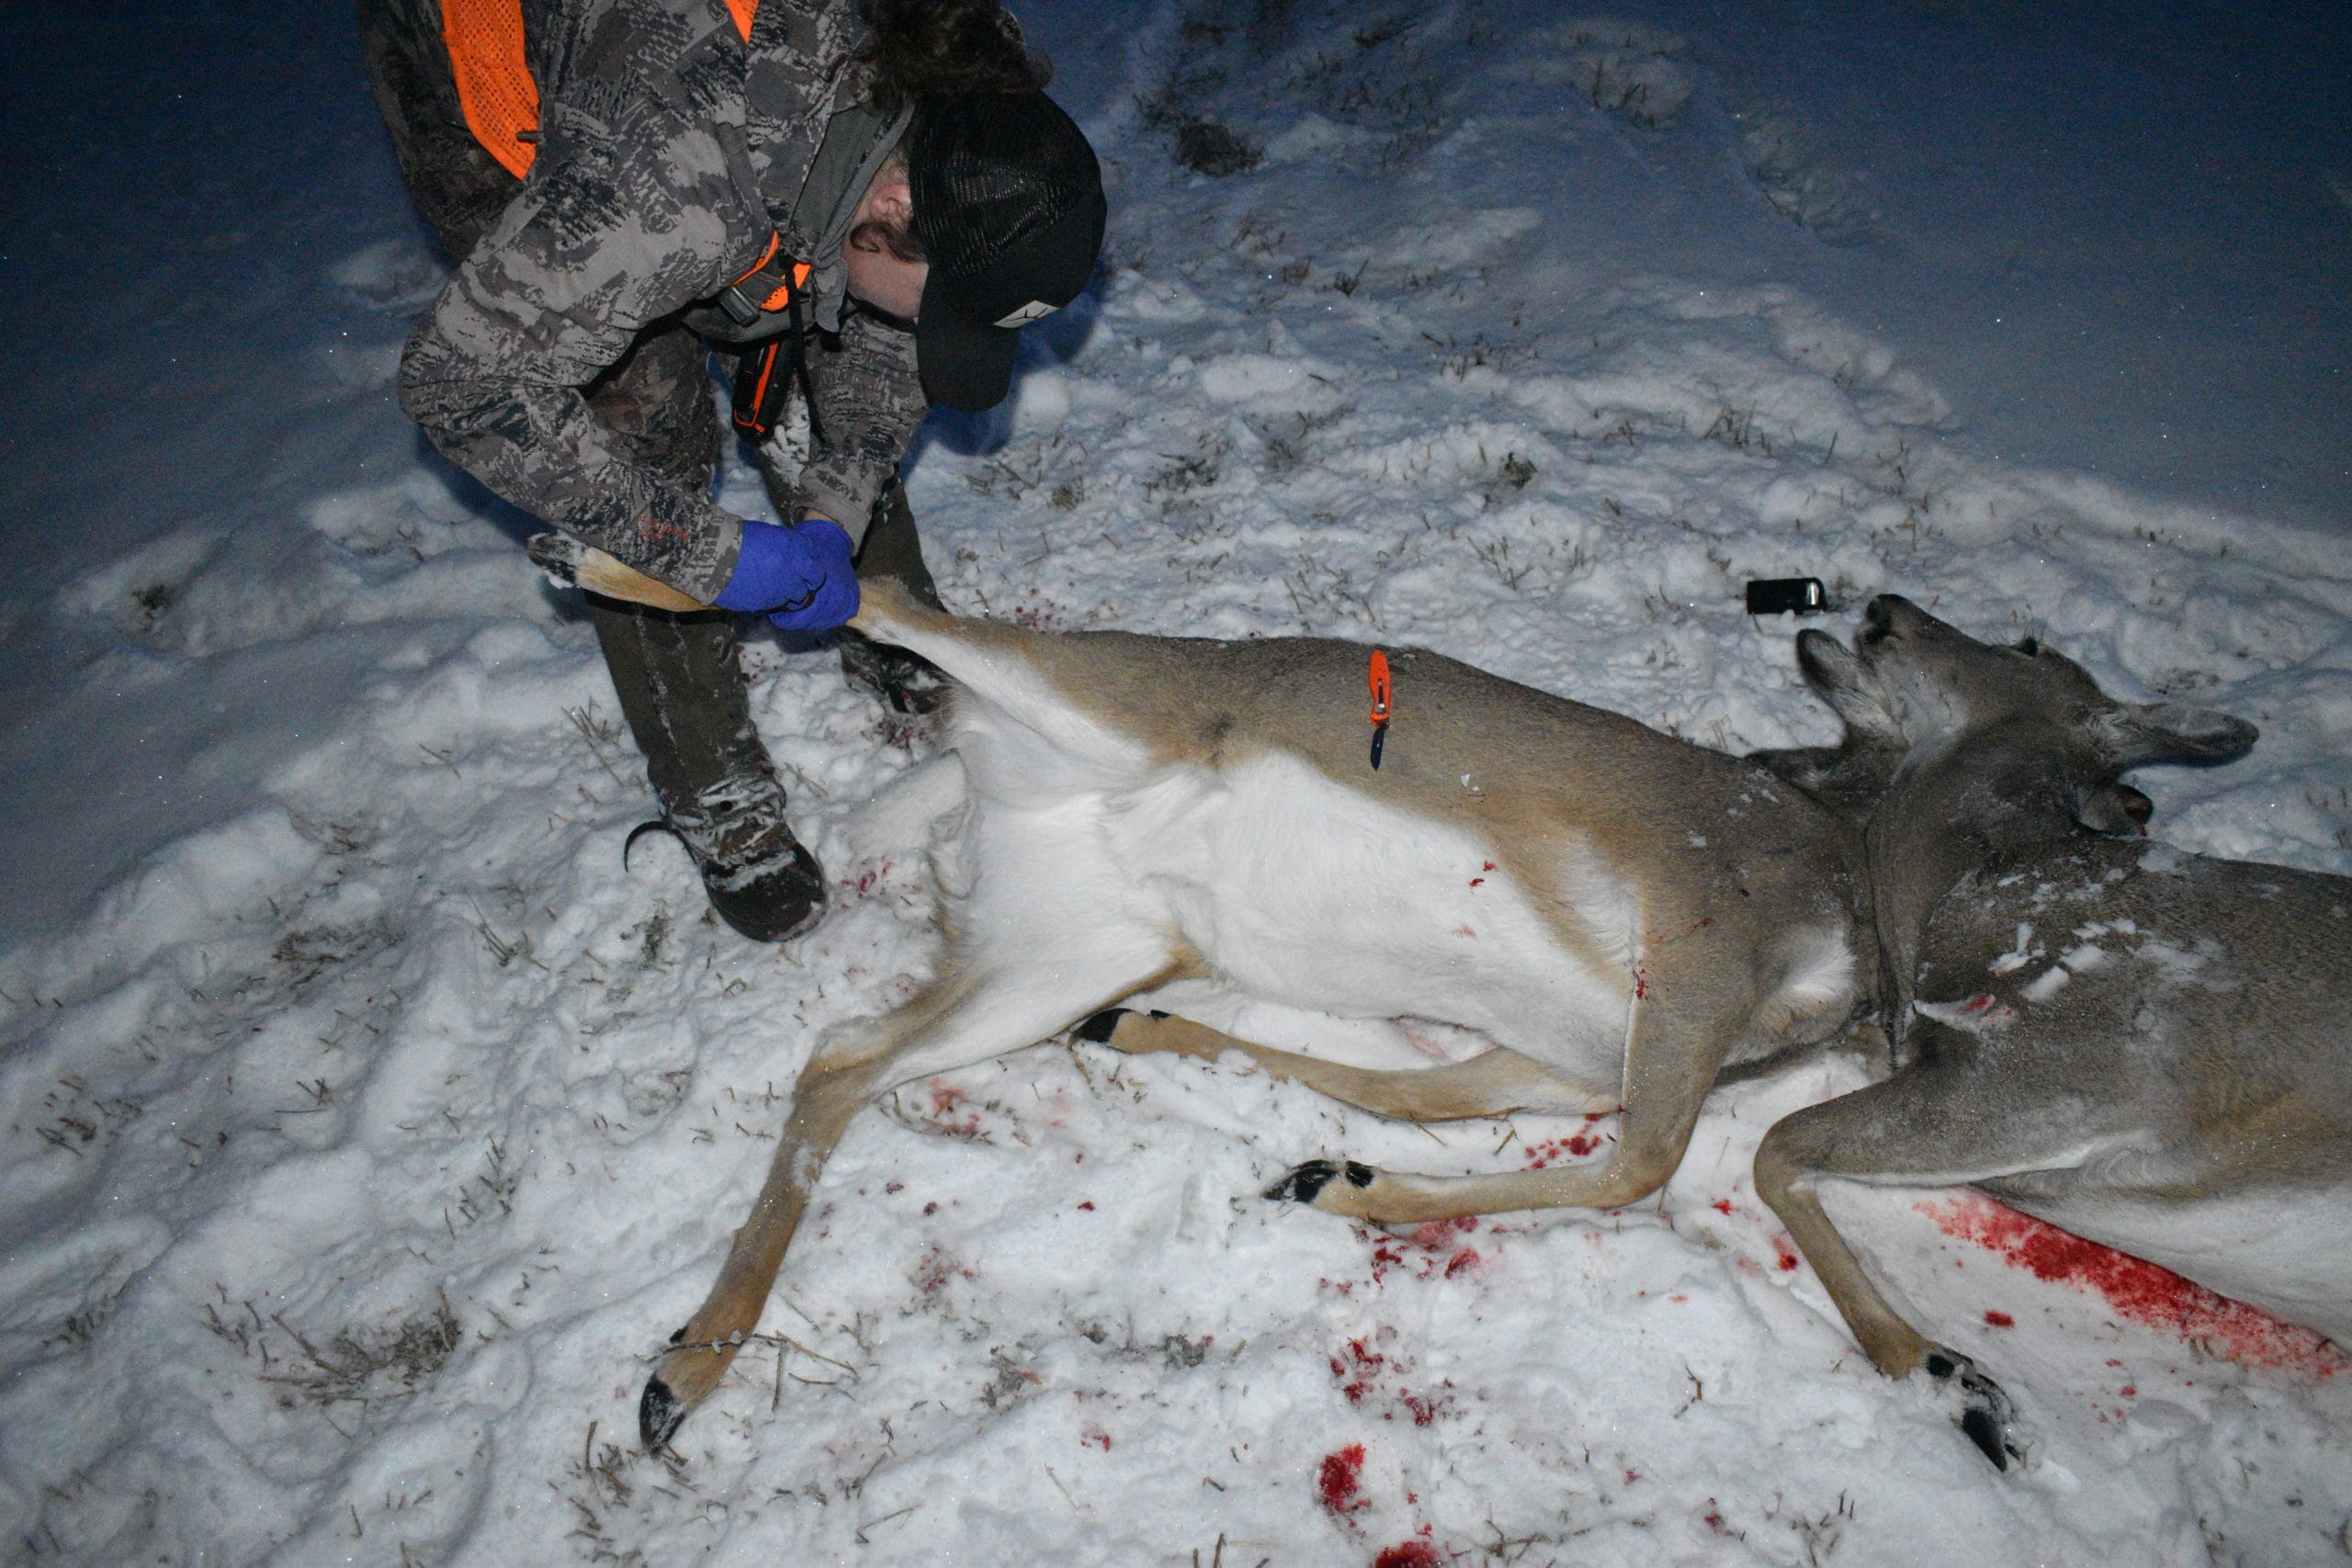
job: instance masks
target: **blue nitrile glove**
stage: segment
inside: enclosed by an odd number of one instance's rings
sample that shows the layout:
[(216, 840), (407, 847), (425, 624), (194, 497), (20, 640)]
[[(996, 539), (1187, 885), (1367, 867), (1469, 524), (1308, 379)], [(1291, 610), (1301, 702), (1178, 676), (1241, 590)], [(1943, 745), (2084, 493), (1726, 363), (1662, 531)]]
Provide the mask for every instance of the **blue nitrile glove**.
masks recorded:
[(713, 604), (729, 610), (766, 613), (772, 623), (786, 630), (819, 632), (838, 628), (857, 612), (859, 599), (849, 536), (829, 518), (814, 517), (788, 525), (745, 521), (736, 567)]

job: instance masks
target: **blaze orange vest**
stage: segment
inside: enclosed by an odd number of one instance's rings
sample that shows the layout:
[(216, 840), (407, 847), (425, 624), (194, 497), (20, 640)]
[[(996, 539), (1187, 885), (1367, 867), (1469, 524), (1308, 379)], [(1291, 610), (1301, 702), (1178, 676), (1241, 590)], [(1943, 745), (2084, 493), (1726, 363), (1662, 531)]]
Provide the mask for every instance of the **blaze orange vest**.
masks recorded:
[[(469, 129), (489, 154), (518, 180), (525, 177), (536, 158), (539, 96), (526, 58), (522, 0), (442, 0), (443, 31), (460, 106)], [(782, 254), (781, 235), (772, 234), (763, 255), (719, 297), (719, 305), (740, 328), (765, 320), (778, 323), (762, 332), (767, 340), (743, 352), (735, 378), (733, 422), (745, 433), (764, 441), (779, 418), (791, 374), (797, 368), (806, 394), (807, 367), (797, 348), (798, 314), (811, 266)], [(758, 0), (725, 0), (739, 32), (748, 44)], [(795, 332), (789, 342), (783, 334), (786, 317)]]
[[(538, 113), (538, 93), (526, 59), (521, 0), (442, 0), (443, 31), (461, 109), (469, 130), (494, 160), (519, 179), (526, 174), (535, 158)], [(758, 0), (726, 0), (740, 34), (748, 43)]]

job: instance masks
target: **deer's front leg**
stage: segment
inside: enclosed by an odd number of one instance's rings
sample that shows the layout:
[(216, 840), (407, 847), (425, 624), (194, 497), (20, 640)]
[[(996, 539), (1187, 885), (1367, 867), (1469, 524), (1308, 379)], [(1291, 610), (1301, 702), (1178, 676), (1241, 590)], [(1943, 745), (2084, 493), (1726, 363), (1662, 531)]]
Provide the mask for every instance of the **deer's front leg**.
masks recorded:
[(1755, 1157), (1757, 1192), (1778, 1215), (1871, 1361), (1889, 1377), (1903, 1378), (1920, 1369), (1962, 1391), (1961, 1428), (1996, 1467), (2006, 1470), (2021, 1450), (2013, 1431), (2014, 1413), (2008, 1398), (1968, 1358), (1924, 1337), (1887, 1303), (1827, 1216), (1815, 1190), (1821, 1177), (1899, 1186), (1951, 1186), (2044, 1167), (2052, 1160), (2053, 1140), (2032, 1116), (2006, 1102), (2005, 1087), (1955, 1045), (1895, 1077), (1787, 1116), (1770, 1129)]

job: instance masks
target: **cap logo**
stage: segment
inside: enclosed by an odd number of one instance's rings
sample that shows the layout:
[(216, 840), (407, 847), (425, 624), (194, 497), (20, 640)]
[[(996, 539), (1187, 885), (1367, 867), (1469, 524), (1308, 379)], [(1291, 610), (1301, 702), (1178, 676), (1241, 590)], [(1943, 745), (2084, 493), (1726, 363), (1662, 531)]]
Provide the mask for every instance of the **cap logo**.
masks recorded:
[(1032, 300), (994, 322), (993, 326), (1003, 329), (1015, 329), (1053, 313), (1058, 307), (1037, 300)]

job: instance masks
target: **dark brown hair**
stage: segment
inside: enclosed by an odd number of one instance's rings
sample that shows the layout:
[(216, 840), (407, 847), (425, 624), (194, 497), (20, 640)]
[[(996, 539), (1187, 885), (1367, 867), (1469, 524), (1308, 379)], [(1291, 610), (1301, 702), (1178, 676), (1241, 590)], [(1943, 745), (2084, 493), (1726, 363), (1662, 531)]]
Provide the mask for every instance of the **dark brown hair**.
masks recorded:
[(995, 0), (865, 0), (860, 12), (873, 37), (860, 56), (875, 68), (876, 98), (884, 107), (894, 108), (909, 100), (976, 92), (1025, 93), (1042, 90), (1052, 75), (1049, 62), (1025, 47), (1017, 21)]

